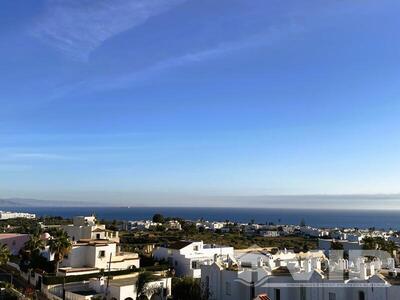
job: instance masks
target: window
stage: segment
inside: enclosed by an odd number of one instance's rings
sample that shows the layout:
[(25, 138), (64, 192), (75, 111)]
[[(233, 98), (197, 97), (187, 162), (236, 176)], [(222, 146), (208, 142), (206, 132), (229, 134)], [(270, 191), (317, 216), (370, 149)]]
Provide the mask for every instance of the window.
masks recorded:
[(336, 294), (332, 292), (329, 292), (328, 297), (329, 295), (328, 299), (331, 300), (336, 300)]
[(198, 251), (199, 249), (199, 245), (198, 247), (197, 245), (193, 247), (194, 252), (195, 251)]
[(199, 269), (200, 268), (200, 264), (199, 261), (192, 261), (192, 269)]
[(281, 296), (280, 289), (275, 289), (275, 300), (281, 300)]
[(365, 300), (365, 293), (363, 291), (359, 291), (359, 295), (358, 299), (361, 300)]
[(100, 234), (96, 234), (96, 239), (100, 239)]
[(99, 252), (99, 257), (101, 258), (105, 257), (105, 252), (106, 251), (102, 250), (100, 251)]
[(227, 295), (231, 295), (231, 284), (230, 282), (226, 282), (225, 285), (225, 294)]

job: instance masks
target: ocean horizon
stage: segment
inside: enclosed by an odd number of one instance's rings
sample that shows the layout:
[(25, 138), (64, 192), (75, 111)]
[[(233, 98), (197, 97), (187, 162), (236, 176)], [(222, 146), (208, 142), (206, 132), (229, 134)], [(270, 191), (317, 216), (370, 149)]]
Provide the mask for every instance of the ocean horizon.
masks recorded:
[(35, 213), (38, 217), (49, 216), (60, 216), (66, 218), (70, 218), (74, 216), (95, 214), (99, 219), (112, 220), (120, 220), (124, 221), (135, 220), (151, 219), (154, 214), (159, 213), (169, 217), (178, 217), (189, 220), (196, 220), (203, 219), (211, 221), (222, 221), (229, 220), (234, 222), (245, 223), (249, 222), (253, 220), (257, 223), (293, 224), (297, 225), (304, 219), (307, 225), (316, 227), (335, 228), (351, 227), (362, 228), (392, 229), (397, 231), (400, 227), (400, 210), (365, 210), (313, 209), (243, 208), (201, 207), (136, 207), (132, 206), (104, 207), (95, 207), (7, 207), (6, 210)]

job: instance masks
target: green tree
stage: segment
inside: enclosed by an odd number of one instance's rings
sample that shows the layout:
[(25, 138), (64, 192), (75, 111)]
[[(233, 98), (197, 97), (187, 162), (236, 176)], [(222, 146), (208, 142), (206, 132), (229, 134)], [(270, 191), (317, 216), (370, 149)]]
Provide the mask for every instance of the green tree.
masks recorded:
[(363, 239), (363, 249), (366, 250), (380, 250), (388, 252), (391, 256), (394, 256), (397, 249), (396, 245), (394, 242), (390, 241), (386, 241), (384, 238), (380, 237), (366, 237), (364, 238)]
[[(43, 240), (38, 236), (36, 235), (32, 235), (29, 240), (25, 243), (23, 250), (20, 253), (21, 257), (20, 264), (20, 269), (25, 272), (28, 272), (30, 268), (31, 269), (36, 268), (39, 264), (43, 262), (44, 258), (40, 254), (41, 250), (45, 250), (45, 244)], [(42, 269), (46, 269), (45, 265), (41, 265)]]
[(336, 241), (332, 241), (331, 244), (331, 249), (334, 250), (343, 250), (344, 248), (342, 243)]
[(148, 272), (147, 271), (139, 274), (138, 279), (136, 283), (137, 295), (137, 299), (140, 299), (148, 296), (158, 292), (156, 288), (151, 290), (146, 286), (149, 282), (153, 281), (158, 278), (152, 274), (154, 273)]
[(55, 271), (58, 272), (60, 262), (63, 260), (64, 256), (68, 254), (71, 250), (72, 248), (72, 244), (68, 237), (68, 236), (65, 231), (59, 230), (57, 230), (54, 235), (48, 242), (49, 247), (50, 251), (54, 255), (55, 267), (56, 265)]
[(182, 225), (182, 230), (187, 234), (194, 234), (198, 232), (197, 228), (195, 224), (190, 222), (184, 222)]
[(206, 300), (208, 292), (201, 288), (200, 280), (187, 277), (185, 278), (175, 278), (172, 287), (173, 300)]
[(9, 261), (11, 254), (10, 250), (6, 245), (2, 244), (1, 246), (0, 244), (0, 265), (4, 265), (5, 264)]
[(152, 222), (159, 223), (164, 223), (165, 221), (165, 220), (164, 216), (158, 213), (154, 215), (152, 220), (154, 221)]
[(25, 251), (29, 251), (32, 254), (39, 254), (41, 250), (43, 250), (45, 249), (45, 245), (44, 241), (39, 237), (41, 236), (33, 235), (32, 235), (29, 240), (25, 243), (24, 248)]

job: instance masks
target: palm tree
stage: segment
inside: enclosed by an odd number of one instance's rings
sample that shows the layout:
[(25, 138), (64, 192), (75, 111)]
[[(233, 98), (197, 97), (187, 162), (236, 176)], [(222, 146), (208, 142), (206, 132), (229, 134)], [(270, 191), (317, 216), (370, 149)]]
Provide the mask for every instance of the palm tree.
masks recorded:
[(147, 271), (146, 272), (140, 273), (138, 277), (138, 279), (136, 283), (137, 295), (137, 299), (139, 300), (144, 299), (148, 299), (148, 295), (150, 297), (154, 294), (158, 294), (161, 292), (159, 286), (153, 286), (155, 287), (148, 286), (148, 282), (149, 284), (150, 282), (158, 279), (159, 278), (151, 273), (151, 272)]
[(34, 235), (32, 235), (29, 240), (25, 243), (24, 248), (25, 251), (29, 251), (31, 253), (31, 257), (34, 253), (35, 255), (40, 253), (40, 251), (45, 249), (45, 245), (43, 240), (38, 236)]
[(56, 272), (58, 272), (60, 262), (63, 260), (64, 256), (68, 254), (71, 250), (72, 248), (72, 244), (68, 237), (68, 236), (65, 231), (59, 230), (57, 230), (54, 235), (52, 239), (50, 239), (48, 243), (49, 247), (50, 253), (54, 254), (54, 260), (56, 264)]
[[(40, 252), (45, 249), (45, 244), (43, 240), (37, 235), (31, 235), (30, 239), (26, 242), (22, 251), (21, 252), (22, 258), (20, 263), (20, 267), (21, 271), (28, 272), (33, 269), (33, 266), (37, 266), (40, 260), (39, 261), (40, 256)], [(29, 275), (28, 279), (29, 283), (31, 278)]]
[(4, 244), (0, 245), (0, 265), (6, 264), (8, 262), (11, 255), (9, 248), (5, 245)]

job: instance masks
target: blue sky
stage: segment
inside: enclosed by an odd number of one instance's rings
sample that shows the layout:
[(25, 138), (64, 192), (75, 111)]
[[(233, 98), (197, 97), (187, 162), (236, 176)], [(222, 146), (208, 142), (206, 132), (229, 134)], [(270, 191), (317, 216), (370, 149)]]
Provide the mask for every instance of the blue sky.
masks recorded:
[[(0, 12), (0, 197), (34, 197), (43, 199), (92, 201), (149, 205), (209, 205), (218, 197), (220, 205), (238, 205), (253, 196), (323, 194), (391, 194), (400, 192), (400, 35), (399, 2), (395, 0), (302, 1), (254, 0), (168, 0), (31, 1), (2, 1)], [(303, 205), (301, 196), (294, 205)], [(266, 201), (258, 204), (268, 206)]]

